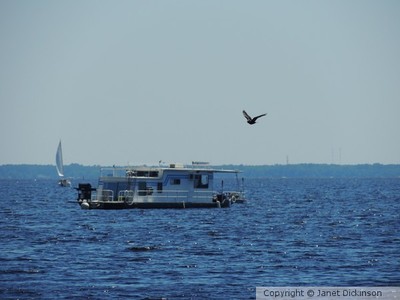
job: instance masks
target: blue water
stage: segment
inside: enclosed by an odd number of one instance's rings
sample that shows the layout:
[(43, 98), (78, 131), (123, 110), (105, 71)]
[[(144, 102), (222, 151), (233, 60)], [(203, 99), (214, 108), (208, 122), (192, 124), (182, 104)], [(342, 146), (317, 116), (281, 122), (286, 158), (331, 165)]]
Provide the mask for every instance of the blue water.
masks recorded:
[(245, 182), (248, 202), (225, 209), (149, 210), (122, 210), (117, 211), (81, 210), (75, 200), (74, 189), (58, 187), (55, 181), (0, 181), (0, 299), (162, 299), (254, 299), (256, 286), (400, 286), (400, 179), (387, 179), (249, 179)]

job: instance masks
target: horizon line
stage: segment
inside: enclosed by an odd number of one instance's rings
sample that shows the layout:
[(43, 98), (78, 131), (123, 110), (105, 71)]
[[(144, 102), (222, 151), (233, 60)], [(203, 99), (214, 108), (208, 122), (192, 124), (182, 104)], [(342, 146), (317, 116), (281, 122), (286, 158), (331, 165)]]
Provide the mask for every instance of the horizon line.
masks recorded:
[[(235, 163), (213, 164), (209, 164), (209, 166), (243, 166), (247, 167), (268, 166), (283, 166), (314, 165), (337, 166), (356, 166), (369, 165), (373, 166), (380, 165), (385, 166), (396, 165), (400, 165), (400, 163), (381, 163), (377, 162), (373, 163), (350, 163), (346, 164), (342, 163), (320, 163), (302, 162), (300, 163), (288, 163), (290, 164), (285, 163), (265, 164), (255, 164)], [(64, 167), (76, 165), (86, 167), (130, 167), (143, 166), (156, 167), (167, 166), (174, 163), (155, 164), (149, 163), (140, 163), (132, 165), (105, 165), (97, 164), (89, 165), (77, 163), (71, 163), (64, 165)], [(27, 163), (8, 163), (4, 164), (0, 164), (0, 166), (51, 166), (55, 167), (55, 164), (49, 164)], [(191, 164), (182, 164), (185, 166), (191, 166)]]

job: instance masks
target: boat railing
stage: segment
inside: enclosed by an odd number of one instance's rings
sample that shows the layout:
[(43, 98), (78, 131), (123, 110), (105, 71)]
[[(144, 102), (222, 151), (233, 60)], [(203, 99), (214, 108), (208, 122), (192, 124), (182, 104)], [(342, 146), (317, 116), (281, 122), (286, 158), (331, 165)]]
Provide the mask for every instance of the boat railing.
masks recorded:
[(96, 192), (92, 193), (92, 200), (103, 201), (113, 201), (114, 195), (113, 197), (114, 192), (111, 190), (101, 189), (103, 190), (97, 190)]
[(245, 200), (245, 196), (243, 192), (237, 191), (224, 191), (223, 194), (230, 200), (234, 203), (234, 202), (239, 201), (243, 201)]
[(120, 191), (118, 197), (118, 201), (123, 201), (127, 203), (133, 203), (134, 199), (134, 194), (135, 194), (133, 190), (122, 190), (124, 191)]
[(139, 168), (131, 167), (104, 167), (100, 169), (100, 177), (158, 177), (160, 169), (156, 167), (137, 167)]
[(118, 192), (118, 197), (114, 198), (114, 190), (101, 189), (93, 192), (92, 195), (92, 201), (97, 201), (110, 202), (114, 201), (123, 202), (131, 204), (138, 198), (143, 200), (146, 199), (156, 198), (161, 200), (162, 199), (166, 201), (170, 200), (186, 202), (190, 197), (195, 202), (207, 201), (211, 199), (217, 199), (217, 196), (222, 194), (234, 203), (237, 200), (243, 200), (244, 196), (242, 192), (234, 191), (224, 191), (223, 193), (209, 190), (204, 191), (198, 190), (193, 191), (183, 190), (163, 190), (162, 192), (158, 192), (152, 189), (132, 190), (123, 190)]

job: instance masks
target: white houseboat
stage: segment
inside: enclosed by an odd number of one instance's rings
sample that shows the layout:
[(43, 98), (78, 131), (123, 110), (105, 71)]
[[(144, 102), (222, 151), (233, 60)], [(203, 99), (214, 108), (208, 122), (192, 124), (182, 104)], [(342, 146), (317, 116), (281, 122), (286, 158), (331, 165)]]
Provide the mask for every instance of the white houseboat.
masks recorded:
[[(243, 181), (239, 181), (237, 170), (223, 170), (200, 167), (193, 163), (192, 167), (186, 167), (176, 164), (172, 164), (167, 167), (102, 168), (97, 188), (92, 188), (91, 184), (79, 184), (78, 191), (78, 201), (82, 209), (119, 209), (142, 208), (182, 208), (229, 207), (233, 202), (244, 202)], [(235, 191), (224, 191), (224, 175), (229, 173), (235, 175)]]

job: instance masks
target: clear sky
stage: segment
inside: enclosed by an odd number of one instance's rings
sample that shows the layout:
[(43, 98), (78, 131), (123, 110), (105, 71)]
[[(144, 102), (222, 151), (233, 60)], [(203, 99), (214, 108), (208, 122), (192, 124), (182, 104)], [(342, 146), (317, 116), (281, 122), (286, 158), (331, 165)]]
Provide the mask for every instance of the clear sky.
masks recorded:
[[(339, 0), (335, 1), (238, 1), (232, 0), (172, 1), (88, 1), (0, 0), (0, 164), (55, 164), (55, 154), (58, 143), (62, 139), (65, 164), (76, 163), (87, 165), (133, 165), (142, 163), (208, 161), (212, 164), (277, 164), (296, 163), (337, 163), (348, 164), (371, 163), (400, 163), (400, 1)], [(251, 115), (269, 113), (252, 126), (247, 124), (242, 114), (243, 108)]]

